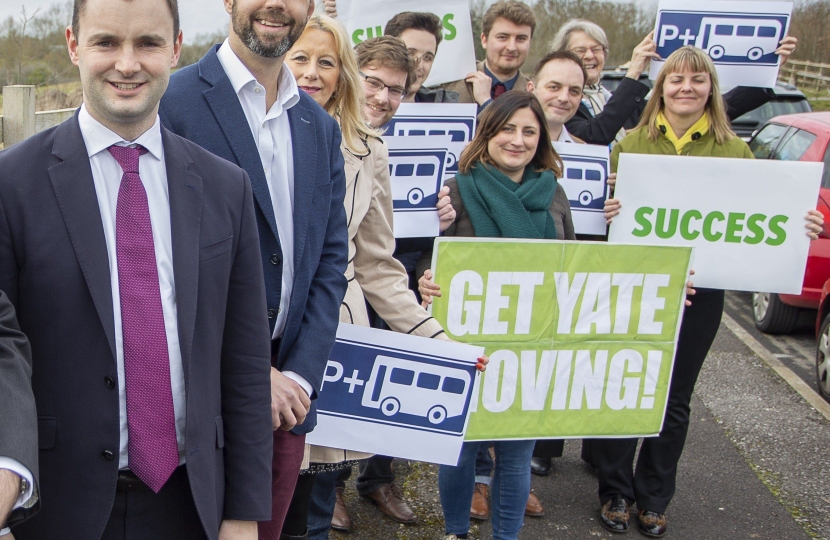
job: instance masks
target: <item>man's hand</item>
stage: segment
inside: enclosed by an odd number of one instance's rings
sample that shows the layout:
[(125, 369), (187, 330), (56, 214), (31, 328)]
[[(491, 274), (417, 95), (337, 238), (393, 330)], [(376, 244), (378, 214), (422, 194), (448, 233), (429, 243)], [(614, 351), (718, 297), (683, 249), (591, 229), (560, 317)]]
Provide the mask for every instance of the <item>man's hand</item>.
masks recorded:
[[(19, 475), (7, 469), (0, 469), (0, 529), (4, 528), (4, 524), (18, 499), (20, 494), (20, 487), (21, 479)], [(5, 539), (10, 538), (8, 534), (2, 538)]]
[(449, 186), (443, 186), (438, 194), (438, 202), (435, 204), (438, 211), (439, 223), (439, 231), (443, 232), (456, 220), (456, 212), (451, 203), (449, 195)]
[(491, 99), (492, 78), (483, 71), (478, 71), (467, 74), (465, 81), (473, 85), (473, 96), (478, 105), (482, 105)]
[(279, 429), (289, 431), (299, 424), (303, 423), (311, 405), (310, 399), (303, 388), (295, 381), (287, 377), (272, 367), (271, 371), (272, 421), (274, 430)]
[(223, 520), (220, 526), (219, 535), (219, 540), (257, 540), (258, 534), (257, 522), (253, 521)]

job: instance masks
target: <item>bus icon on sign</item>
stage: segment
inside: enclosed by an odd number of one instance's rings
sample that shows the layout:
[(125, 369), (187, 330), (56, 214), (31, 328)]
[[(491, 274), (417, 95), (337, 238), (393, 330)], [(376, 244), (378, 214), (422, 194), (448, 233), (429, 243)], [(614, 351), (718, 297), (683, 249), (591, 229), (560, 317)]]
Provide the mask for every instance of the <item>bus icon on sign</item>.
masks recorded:
[(719, 17), (704, 17), (694, 44), (708, 53), (712, 59), (718, 60), (725, 56), (734, 57), (745, 57), (752, 61), (759, 61), (764, 55), (774, 53), (778, 45), (778, 37), (782, 29), (780, 21), (765, 19), (734, 19)]
[(595, 209), (602, 209), (604, 205), (606, 192), (606, 168), (605, 161), (563, 156), (563, 174), (559, 181), (568, 197), (572, 208)]
[(400, 210), (434, 209), (437, 199), (437, 194), (443, 185), (444, 169), (447, 158), (447, 149), (431, 149), (429, 150), (405, 151), (390, 150), (389, 159), (389, 169), (392, 189), (393, 209)]
[(472, 139), (473, 131), (473, 120), (468, 118), (437, 118), (415, 117), (393, 117), (389, 124), (388, 133), (395, 136), (451, 136), (453, 142), (467, 142)]
[(363, 394), (361, 404), (365, 407), (380, 409), (383, 415), (390, 417), (400, 413), (427, 418), (431, 424), (438, 425), (448, 418), (460, 416), (465, 412), (466, 397), (471, 381), (469, 373), (461, 369), (423, 363), (378, 355)]
[(776, 65), (779, 59), (774, 53), (780, 40), (784, 37), (788, 16), (783, 14), (742, 14), (707, 12), (662, 11), (659, 16), (657, 39), (657, 53), (665, 58), (681, 46), (693, 45), (707, 52), (712, 59), (721, 64), (766, 65)]

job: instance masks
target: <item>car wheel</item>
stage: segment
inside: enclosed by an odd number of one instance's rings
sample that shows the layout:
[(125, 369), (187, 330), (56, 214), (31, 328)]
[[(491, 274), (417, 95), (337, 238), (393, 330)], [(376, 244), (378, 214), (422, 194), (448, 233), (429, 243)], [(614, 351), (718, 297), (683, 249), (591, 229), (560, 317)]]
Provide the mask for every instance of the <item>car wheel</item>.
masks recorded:
[(748, 51), (748, 58), (753, 61), (756, 61), (760, 59), (763, 55), (763, 51), (761, 48), (755, 47)]
[(447, 416), (447, 412), (445, 408), (439, 405), (431, 408), (428, 413), (428, 418), (429, 422), (436, 425), (439, 424), (445, 420)]
[(382, 413), (386, 416), (392, 416), (398, 413), (400, 409), (400, 402), (396, 399), (392, 397), (387, 397), (381, 404), (381, 409)]
[(799, 309), (795, 307), (784, 304), (780, 299), (779, 295), (772, 293), (765, 293), (755, 292), (752, 297), (753, 311), (755, 325), (760, 331), (770, 334), (780, 334), (792, 332), (797, 322), (799, 314)]
[(721, 58), (725, 52), (724, 46), (716, 45), (711, 47), (708, 52), (711, 58), (716, 60)]
[(818, 339), (816, 354), (816, 377), (817, 383), (820, 393), (825, 400), (830, 401), (830, 314), (823, 320)]

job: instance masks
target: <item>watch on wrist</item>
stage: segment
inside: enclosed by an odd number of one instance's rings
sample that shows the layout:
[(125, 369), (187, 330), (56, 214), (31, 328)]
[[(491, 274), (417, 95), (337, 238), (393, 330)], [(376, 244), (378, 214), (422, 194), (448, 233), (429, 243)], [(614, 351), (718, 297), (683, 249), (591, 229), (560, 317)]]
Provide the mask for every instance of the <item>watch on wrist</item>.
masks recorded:
[(19, 496), (21, 496), (25, 495), (28, 490), (30, 485), (27, 479), (21, 476), (20, 479), (20, 485)]

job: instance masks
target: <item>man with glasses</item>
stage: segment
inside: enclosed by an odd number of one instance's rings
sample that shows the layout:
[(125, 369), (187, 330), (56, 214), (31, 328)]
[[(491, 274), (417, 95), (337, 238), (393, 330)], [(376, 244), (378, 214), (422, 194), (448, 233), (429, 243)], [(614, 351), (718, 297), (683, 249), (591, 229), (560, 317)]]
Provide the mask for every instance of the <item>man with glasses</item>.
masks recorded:
[(527, 58), (536, 24), (536, 18), (532, 9), (524, 3), (516, 0), (500, 0), (492, 5), (484, 14), (480, 39), (486, 58), (477, 64), (477, 71), (469, 74), (465, 79), (448, 83), (442, 86), (446, 90), (459, 93), (459, 103), (478, 103), (480, 110), (487, 106), (493, 99), (514, 88), (525, 89), (529, 80), (520, 70)]
[(364, 114), (372, 127), (380, 128), (389, 122), (406, 96), (407, 90), (415, 79), (414, 64), (405, 45), (400, 39), (389, 36), (383, 36), (362, 42), (355, 47), (355, 51), (365, 94)]

